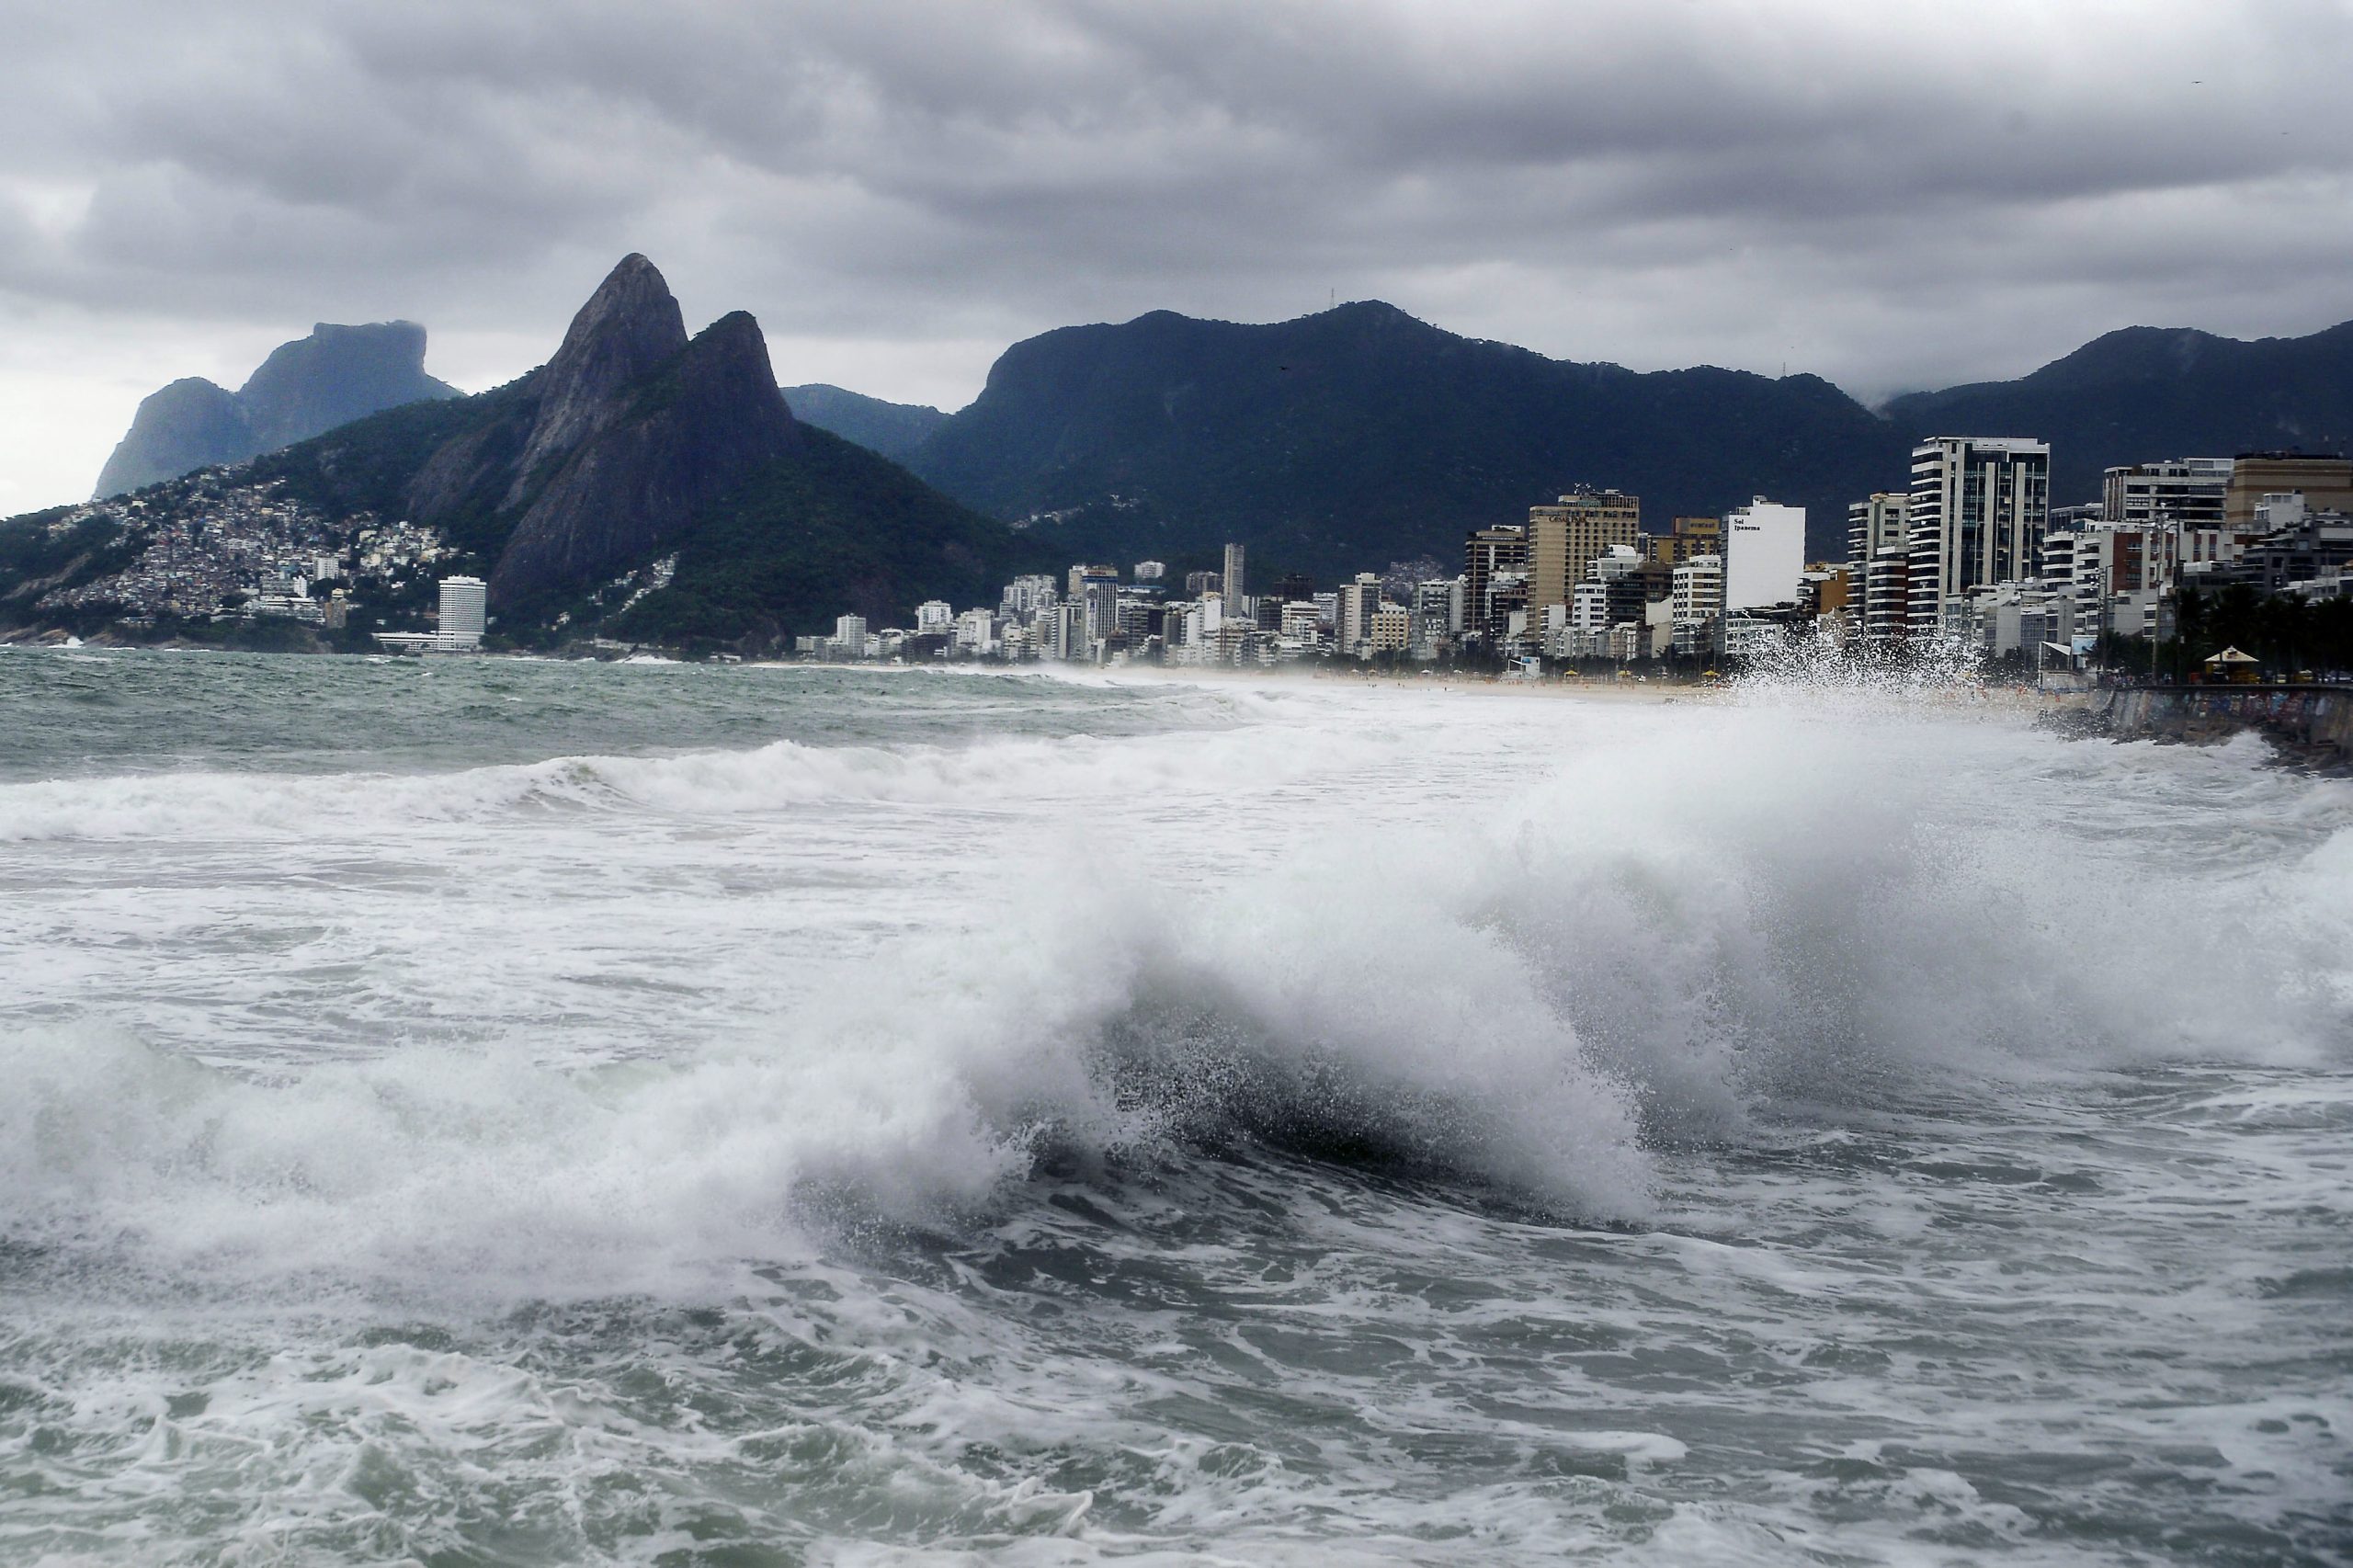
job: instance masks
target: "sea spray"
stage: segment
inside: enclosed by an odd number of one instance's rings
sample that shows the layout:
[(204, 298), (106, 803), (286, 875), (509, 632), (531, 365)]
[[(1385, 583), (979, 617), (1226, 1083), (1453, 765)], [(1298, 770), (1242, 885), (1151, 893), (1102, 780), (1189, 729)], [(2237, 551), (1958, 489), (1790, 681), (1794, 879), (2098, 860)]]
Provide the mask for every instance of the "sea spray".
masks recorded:
[[(2353, 797), (2238, 752), (2069, 743), (1974, 697), (1755, 686), (1675, 704), (1536, 694), (495, 665), (431, 669), (104, 655), (107, 728), (46, 722), (0, 789), (0, 1167), (1, 1552), (165, 1560), (669, 1561), (712, 1553), (1524, 1561), (1581, 1554), (1758, 1562), (1820, 1548), (1867, 1559), (2321, 1561), (2349, 1536), (2342, 1362)], [(323, 760), (303, 743), (312, 710), (375, 712), (381, 753)], [(201, 701), (146, 673), (185, 664)], [(189, 716), (236, 710), (227, 739)]]

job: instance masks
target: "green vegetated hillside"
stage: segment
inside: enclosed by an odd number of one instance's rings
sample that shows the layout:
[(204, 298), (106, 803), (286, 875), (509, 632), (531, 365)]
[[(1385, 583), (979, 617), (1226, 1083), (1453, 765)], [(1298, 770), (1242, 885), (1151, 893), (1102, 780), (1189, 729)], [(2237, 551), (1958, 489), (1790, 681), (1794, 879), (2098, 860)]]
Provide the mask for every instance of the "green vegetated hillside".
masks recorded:
[(935, 406), (892, 403), (820, 382), (782, 389), (789, 406), (801, 423), (828, 430), (897, 462), (905, 462), (949, 417)]
[(1808, 508), (1810, 550), (1831, 559), (1843, 555), (1846, 505), (1871, 491), (1906, 486), (1911, 446), (1935, 434), (2032, 435), (2053, 444), (2054, 499), (2093, 499), (2104, 467), (2154, 459), (2282, 448), (2341, 453), (2353, 438), (2353, 323), (2302, 338), (2240, 342), (2200, 333), (2139, 328), (2107, 335), (2022, 379), (1900, 397), (1877, 415), (1815, 376), (1764, 377), (1712, 368), (1655, 372), (1553, 360), (1509, 345), (1460, 338), (1381, 303), (1359, 303), (1285, 323), (1250, 326), (1155, 312), (1121, 324), (1066, 327), (1013, 346), (995, 365), (984, 391), (908, 456), (915, 472), (977, 508), (1028, 526), (1060, 555), (1202, 557), (1227, 537), (1253, 542), (1267, 567), (1297, 566), (1328, 575), (1423, 553), (1451, 561), (1469, 528), (1524, 518), (1527, 506), (1579, 483), (1636, 493), (1654, 528), (1679, 515), (1717, 515), (1758, 494)]
[(1015, 346), (998, 360), (980, 398), (952, 417), (910, 460), (917, 472), (980, 509), (1029, 525), (1069, 554), (1182, 554), (1232, 537), (1251, 543), (1266, 564), (1332, 575), (1423, 553), (1451, 560), (1469, 528), (1525, 518), (1527, 507), (1582, 483), (1635, 492), (1657, 527), (1677, 515), (1717, 513), (1761, 493), (1840, 519), (1819, 541), (1843, 536), (1846, 499), (1904, 479), (1904, 443), (1886, 424), (1829, 383), (1807, 375), (1778, 380), (1710, 368), (1643, 375), (1614, 366), (1563, 363), (1513, 346), (1457, 337), (1381, 303), (1360, 303), (1273, 325), (1242, 325), (1157, 312), (1121, 325), (1064, 328)]
[(1890, 418), (1905, 430), (2039, 437), (2052, 443), (2053, 500), (2096, 498), (2107, 466), (2168, 457), (2218, 456), (2277, 449), (2338, 454), (2353, 449), (2353, 322), (2302, 337), (2240, 341), (2193, 330), (2135, 327), (2110, 333), (2023, 378), (1903, 396), (1887, 405)]
[(933, 597), (961, 607), (995, 602), (1001, 585), (1012, 573), (1036, 564), (1008, 529), (949, 499), (881, 456), (823, 430), (806, 427), (796, 457), (757, 472), (680, 539), (676, 581), (619, 618), (614, 635), (663, 642), (767, 641), (831, 627), (835, 616), (856, 612), (876, 626), (907, 623), (914, 605)]

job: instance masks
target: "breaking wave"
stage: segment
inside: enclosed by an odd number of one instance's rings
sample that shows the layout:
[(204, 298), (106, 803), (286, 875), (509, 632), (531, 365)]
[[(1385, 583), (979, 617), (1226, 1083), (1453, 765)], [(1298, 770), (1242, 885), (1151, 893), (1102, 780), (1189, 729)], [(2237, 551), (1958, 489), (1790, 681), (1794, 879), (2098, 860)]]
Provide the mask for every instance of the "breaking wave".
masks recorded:
[(2009, 721), (1783, 697), (1716, 706), (1569, 714), (1532, 697), (1552, 738), (1512, 759), (1529, 781), (1497, 792), (1472, 769), (1411, 782), (1421, 815), (1388, 820), (1365, 807), (1429, 744), (1419, 709), (1299, 735), (1282, 725), (1170, 737), (830, 749), (796, 744), (651, 759), (583, 758), (431, 777), (171, 776), (0, 790), (0, 835), (26, 844), (481, 827), (574, 812), (622, 833), (648, 814), (761, 819), (828, 804), (1034, 809), (1057, 800), (1145, 799), (1239, 843), (1224, 875), (1153, 876), (1168, 846), (1048, 848), (998, 882), (985, 918), (904, 935), (831, 965), (766, 1026), (588, 1065), (550, 1061), (542, 1041), (510, 1037), (290, 1067), (205, 1062), (101, 1020), (21, 1028), (0, 1042), (0, 1233), (11, 1246), (60, 1256), (100, 1251), (173, 1277), (492, 1294), (669, 1290), (820, 1249), (843, 1223), (953, 1228), (1001, 1203), (1041, 1162), (1183, 1160), (1238, 1141), (1381, 1162), (1497, 1188), (1542, 1210), (1640, 1222), (1655, 1209), (1659, 1152), (1687, 1141), (1738, 1138), (1759, 1110), (1865, 1103), (1921, 1085), (2091, 1070), (2147, 1055), (2276, 1059), (2343, 1049), (2353, 855), (2346, 788), (2266, 772), (2245, 756), (2067, 744)]

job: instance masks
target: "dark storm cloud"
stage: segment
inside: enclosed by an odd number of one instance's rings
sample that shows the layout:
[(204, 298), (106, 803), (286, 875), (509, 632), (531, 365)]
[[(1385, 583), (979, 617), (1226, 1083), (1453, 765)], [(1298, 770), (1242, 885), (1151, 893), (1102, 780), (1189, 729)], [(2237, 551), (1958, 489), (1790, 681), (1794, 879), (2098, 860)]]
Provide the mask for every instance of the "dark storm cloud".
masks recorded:
[(1002, 3), (722, 6), (591, 4), (21, 7), (0, 100), (0, 291), (23, 301), (240, 323), (404, 312), (446, 327), (554, 332), (579, 292), (623, 249), (645, 248), (705, 314), (746, 303), (777, 335), (904, 342), (1005, 335), (1159, 305), (1258, 318), (1377, 292), (1459, 329), (1641, 364), (1796, 361), (1870, 390), (2024, 368), (2138, 315), (2232, 329), (2309, 330), (2353, 312), (2336, 256), (2352, 238), (2340, 63), (2353, 55), (2353, 17), (2343, 4), (1613, 5)]

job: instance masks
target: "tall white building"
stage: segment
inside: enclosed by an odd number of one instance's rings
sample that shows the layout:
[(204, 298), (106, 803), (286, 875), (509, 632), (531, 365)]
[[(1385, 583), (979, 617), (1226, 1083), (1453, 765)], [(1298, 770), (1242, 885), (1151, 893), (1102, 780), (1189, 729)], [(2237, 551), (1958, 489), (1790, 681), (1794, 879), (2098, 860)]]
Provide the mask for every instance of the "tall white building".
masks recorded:
[(1037, 613), (1036, 625), (1039, 657), (1062, 661), (1081, 661), (1088, 656), (1085, 629), (1084, 607), (1078, 603), (1065, 600), (1043, 605)]
[(917, 607), (915, 631), (922, 635), (938, 634), (948, 631), (955, 619), (953, 608), (946, 600), (926, 601)]
[(1729, 611), (1784, 603), (1796, 599), (1804, 567), (1805, 510), (1756, 497), (1748, 506), (1732, 511), (1723, 520), (1723, 608)]
[(438, 586), (438, 645), (444, 648), (467, 649), (478, 647), (486, 628), (486, 586), (483, 580), (469, 576), (452, 576), (441, 580)]
[(1364, 572), (1340, 589), (1336, 609), (1335, 650), (1345, 656), (1362, 657), (1367, 655), (1372, 631), (1372, 617), (1381, 604), (1381, 585), (1378, 574)]
[(868, 650), (868, 634), (867, 622), (863, 617), (852, 615), (837, 618), (834, 642), (836, 653), (844, 657), (854, 659), (865, 657)]
[(1074, 566), (1071, 570), (1071, 597), (1082, 607), (1085, 639), (1090, 643), (1104, 642), (1120, 631), (1119, 582), (1116, 568), (1108, 566)]
[(1907, 517), (1910, 543), (1906, 585), (1908, 637), (1924, 643), (1944, 634), (1969, 637), (1974, 625), (1969, 597), (1975, 591), (2035, 576), (2049, 510), (2050, 449), (2046, 442), (2024, 437), (1935, 437), (1915, 447)]
[(1883, 491), (1848, 505), (1848, 541), (1853, 626), (1868, 640), (1883, 642), (1901, 642), (1906, 631), (1906, 585), (1909, 562), (1908, 493)]
[(1243, 610), (1243, 601), (1246, 596), (1245, 566), (1245, 546), (1237, 542), (1229, 542), (1224, 546), (1223, 567), (1220, 586), (1227, 604), (1239, 613)]
[(1674, 646), (1680, 653), (1692, 653), (1699, 648), (1706, 624), (1722, 613), (1724, 607), (1723, 558), (1711, 553), (1691, 556), (1671, 568), (1670, 614)]

